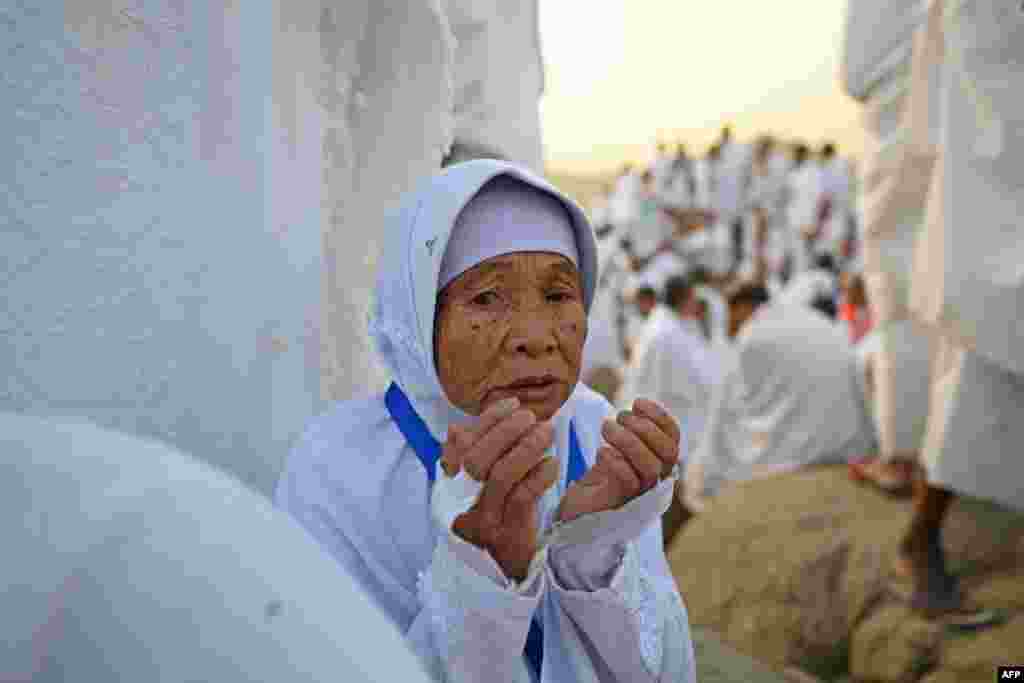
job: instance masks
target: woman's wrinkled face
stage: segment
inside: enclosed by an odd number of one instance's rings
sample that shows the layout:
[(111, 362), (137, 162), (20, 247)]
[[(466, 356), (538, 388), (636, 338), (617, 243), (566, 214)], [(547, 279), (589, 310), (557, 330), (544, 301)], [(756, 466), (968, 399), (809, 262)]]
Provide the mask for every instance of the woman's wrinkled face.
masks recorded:
[(492, 402), (514, 396), (541, 420), (549, 419), (569, 397), (579, 379), (582, 352), (587, 330), (587, 324), (580, 273), (570, 260), (560, 255), (542, 252), (522, 252), (491, 258), (466, 271), (446, 286), (439, 295), (434, 330), (435, 365), (447, 398), (467, 414), (480, 415)]

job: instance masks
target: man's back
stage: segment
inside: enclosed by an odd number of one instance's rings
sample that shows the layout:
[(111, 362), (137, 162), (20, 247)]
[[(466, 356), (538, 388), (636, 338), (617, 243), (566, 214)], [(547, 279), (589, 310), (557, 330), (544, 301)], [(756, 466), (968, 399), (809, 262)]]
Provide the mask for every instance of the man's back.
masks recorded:
[(712, 403), (707, 432), (696, 457), (702, 469), (702, 495), (710, 495), (726, 480), (741, 480), (821, 462), (840, 462), (866, 451), (873, 442), (873, 433), (865, 408), (858, 381), (856, 357), (840, 329), (818, 313), (804, 307), (778, 302), (764, 305), (745, 326), (737, 339), (734, 357)]

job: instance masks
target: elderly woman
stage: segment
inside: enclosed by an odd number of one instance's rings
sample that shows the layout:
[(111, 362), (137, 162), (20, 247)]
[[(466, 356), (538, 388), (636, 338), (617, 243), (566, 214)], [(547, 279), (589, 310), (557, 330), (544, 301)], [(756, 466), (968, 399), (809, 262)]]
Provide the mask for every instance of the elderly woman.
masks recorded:
[(680, 443), (679, 427), (658, 404), (642, 400), (617, 415), (605, 400), (577, 382), (596, 276), (595, 239), (582, 210), (552, 187), (513, 164), (478, 159), (449, 167), (408, 198), (387, 224), (371, 332), (394, 381), (385, 394), (341, 403), (314, 421), (292, 452), (276, 498), (360, 582), (404, 633), (436, 679), (450, 681), (694, 681), (695, 675), (687, 615), (663, 555), (660, 517), (671, 501)]

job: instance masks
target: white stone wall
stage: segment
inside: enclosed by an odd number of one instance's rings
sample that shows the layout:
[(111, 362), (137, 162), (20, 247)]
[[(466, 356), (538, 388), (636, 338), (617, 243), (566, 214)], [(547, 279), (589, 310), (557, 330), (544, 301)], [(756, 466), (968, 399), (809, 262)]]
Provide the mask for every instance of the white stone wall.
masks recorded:
[[(5, 59), (0, 94), (1, 189), (0, 216), (0, 409), (22, 413), (81, 416), (113, 430), (157, 438), (232, 472), (265, 494), (271, 491), (287, 449), (306, 420), (329, 400), (361, 395), (386, 384), (365, 332), (383, 213), (420, 179), (438, 168), (455, 138), (537, 167), (541, 158), (537, 102), (541, 85), (535, 4), (429, 0), (77, 0), (64, 3), (0, 2), (0, 39)], [(462, 37), (456, 43), (449, 8)]]

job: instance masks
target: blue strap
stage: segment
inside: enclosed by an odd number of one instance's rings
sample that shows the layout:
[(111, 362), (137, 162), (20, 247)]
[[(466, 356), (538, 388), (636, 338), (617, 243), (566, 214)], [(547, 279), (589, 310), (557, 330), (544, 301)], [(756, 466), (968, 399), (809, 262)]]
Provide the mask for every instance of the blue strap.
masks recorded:
[[(433, 484), (436, 478), (435, 467), (441, 455), (441, 445), (433, 436), (404, 393), (396, 383), (391, 383), (385, 395), (385, 403), (392, 418), (395, 422), (403, 436), (425, 468), (429, 483)], [(543, 656), (543, 634), (540, 622), (535, 618), (531, 622), (524, 653), (538, 677), (540, 676)], [(569, 461), (567, 471), (567, 486), (581, 478), (588, 469), (580, 448), (574, 424), (570, 421), (569, 446)]]
[(405, 394), (396, 383), (392, 383), (387, 390), (385, 397), (385, 402), (391, 416), (406, 440), (422, 463), (426, 471), (429, 482), (433, 484), (436, 477), (435, 466), (441, 455), (441, 446), (431, 433), (413, 407)]

